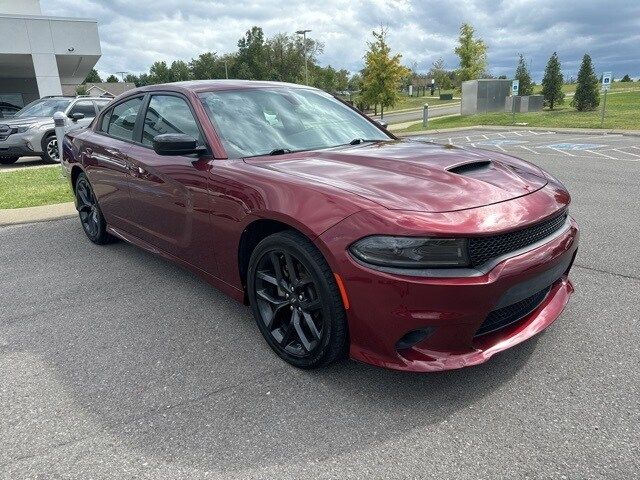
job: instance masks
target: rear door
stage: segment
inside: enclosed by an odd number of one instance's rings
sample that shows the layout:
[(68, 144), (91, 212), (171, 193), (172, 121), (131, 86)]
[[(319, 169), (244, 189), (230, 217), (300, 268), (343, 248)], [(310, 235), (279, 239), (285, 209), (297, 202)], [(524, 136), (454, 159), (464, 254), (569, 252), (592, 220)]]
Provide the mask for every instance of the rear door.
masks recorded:
[(161, 250), (213, 274), (216, 270), (213, 248), (214, 235), (210, 227), (209, 171), (214, 157), (207, 155), (159, 156), (152, 148), (154, 136), (167, 133), (186, 133), (197, 139), (199, 145), (205, 145), (204, 135), (187, 98), (177, 93), (151, 93), (143, 119), (138, 143), (129, 153), (134, 159), (131, 181), (131, 194), (135, 207), (135, 235)]
[(130, 154), (132, 148), (136, 123), (143, 104), (143, 95), (124, 100), (109, 109), (98, 119), (99, 123), (94, 131), (89, 131), (86, 135), (82, 153), (86, 171), (108, 225), (131, 232), (134, 222), (129, 180), (130, 181), (133, 164)]

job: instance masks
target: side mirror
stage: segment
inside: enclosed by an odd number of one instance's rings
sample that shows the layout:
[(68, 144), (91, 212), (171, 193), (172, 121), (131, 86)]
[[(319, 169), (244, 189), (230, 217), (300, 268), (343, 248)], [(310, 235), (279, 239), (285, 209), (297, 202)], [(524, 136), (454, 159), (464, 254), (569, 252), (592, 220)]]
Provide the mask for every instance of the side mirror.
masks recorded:
[(164, 155), (168, 156), (175, 155), (187, 155), (196, 153), (201, 154), (206, 152), (206, 147), (197, 147), (197, 140), (193, 137), (187, 134), (160, 134), (153, 138), (153, 150), (159, 155)]
[(384, 120), (376, 120), (376, 124), (377, 123), (382, 127), (385, 129), (389, 128), (388, 127), (388, 123), (383, 121)]
[(73, 113), (70, 115), (69, 116), (73, 121), (77, 121), (86, 117), (85, 116), (83, 113), (75, 112), (77, 113)]

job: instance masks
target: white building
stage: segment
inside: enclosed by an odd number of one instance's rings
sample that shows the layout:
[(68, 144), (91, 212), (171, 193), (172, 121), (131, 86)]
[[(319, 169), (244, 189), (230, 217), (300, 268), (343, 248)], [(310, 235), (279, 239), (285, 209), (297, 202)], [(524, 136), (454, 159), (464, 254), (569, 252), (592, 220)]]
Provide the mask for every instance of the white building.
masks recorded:
[(0, 101), (21, 107), (32, 100), (45, 96), (59, 95), (82, 82), (101, 56), (101, 51), (96, 20), (88, 19), (42, 16), (39, 0), (0, 0)]

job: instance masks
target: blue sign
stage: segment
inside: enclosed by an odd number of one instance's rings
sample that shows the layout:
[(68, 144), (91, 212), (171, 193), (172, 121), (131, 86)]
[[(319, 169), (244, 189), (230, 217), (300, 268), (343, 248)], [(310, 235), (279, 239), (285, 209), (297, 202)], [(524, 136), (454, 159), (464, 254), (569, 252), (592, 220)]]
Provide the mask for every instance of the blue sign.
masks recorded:
[(513, 80), (512, 83), (512, 94), (514, 95), (518, 95), (519, 89), (519, 80)]

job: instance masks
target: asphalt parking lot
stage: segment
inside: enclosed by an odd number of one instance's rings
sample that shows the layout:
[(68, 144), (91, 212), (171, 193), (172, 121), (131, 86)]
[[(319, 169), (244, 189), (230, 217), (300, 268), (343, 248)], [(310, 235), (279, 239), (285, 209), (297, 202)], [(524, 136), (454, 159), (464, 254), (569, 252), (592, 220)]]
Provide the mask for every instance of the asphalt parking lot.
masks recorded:
[(305, 372), (288, 367), (267, 349), (247, 309), (178, 267), (122, 242), (101, 248), (87, 241), (76, 219), (0, 228), (0, 380), (0, 476), (7, 479), (146, 478), (154, 479), (239, 478), (437, 478), (478, 479), (512, 478), (635, 479), (640, 471), (640, 185), (640, 138), (506, 131), (479, 130), (428, 136), (442, 142), (502, 150), (530, 160), (558, 176), (573, 194), (572, 213), (582, 227), (581, 245), (572, 275), (577, 289), (562, 317), (545, 332), (477, 367), (437, 374), (416, 375), (393, 372), (345, 361), (323, 371)]

